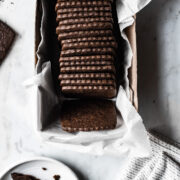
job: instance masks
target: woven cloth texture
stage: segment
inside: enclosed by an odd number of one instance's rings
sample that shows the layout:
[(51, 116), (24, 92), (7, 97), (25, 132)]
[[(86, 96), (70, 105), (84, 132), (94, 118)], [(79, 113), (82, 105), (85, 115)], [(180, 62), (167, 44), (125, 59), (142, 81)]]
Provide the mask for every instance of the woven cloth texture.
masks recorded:
[(152, 133), (148, 133), (152, 149), (152, 153), (150, 157), (148, 158), (135, 158), (131, 160), (130, 161), (127, 166), (123, 171), (121, 177), (118, 179), (123, 180), (180, 180), (180, 144), (174, 142), (154, 132)]

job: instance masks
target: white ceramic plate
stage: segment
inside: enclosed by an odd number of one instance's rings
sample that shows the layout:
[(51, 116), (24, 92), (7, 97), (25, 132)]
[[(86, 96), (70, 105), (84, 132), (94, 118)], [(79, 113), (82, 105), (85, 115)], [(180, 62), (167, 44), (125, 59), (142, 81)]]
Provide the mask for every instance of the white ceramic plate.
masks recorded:
[[(15, 172), (25, 174), (31, 175), (41, 180), (54, 180), (53, 176), (56, 175), (60, 175), (60, 180), (78, 180), (77, 176), (76, 176), (72, 170), (67, 167), (67, 166), (60, 162), (49, 158), (38, 157), (38, 158), (29, 159), (27, 160), (14, 165), (3, 173), (4, 174), (0, 175), (0, 180), (12, 180), (11, 175), (11, 173)], [(46, 168), (48, 170), (43, 170), (42, 168)]]

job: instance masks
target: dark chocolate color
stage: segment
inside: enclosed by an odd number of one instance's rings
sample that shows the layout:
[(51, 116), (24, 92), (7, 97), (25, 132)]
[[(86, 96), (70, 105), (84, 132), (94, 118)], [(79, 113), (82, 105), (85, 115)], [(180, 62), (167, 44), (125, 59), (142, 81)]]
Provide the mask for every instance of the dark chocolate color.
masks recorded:
[(93, 85), (98, 86), (98, 85), (101, 86), (114, 86), (115, 88), (116, 84), (115, 86), (115, 81), (111, 79), (108, 80), (104, 79), (82, 79), (78, 80), (80, 79), (72, 80), (69, 79), (65, 80), (61, 80), (60, 83), (61, 86), (69, 86), (67, 85), (74, 86), (95, 86)]
[(114, 65), (99, 65), (97, 66), (71, 66), (61, 67), (60, 69), (60, 73), (80, 73), (85, 72), (83, 73), (99, 72), (97, 73), (106, 72), (111, 72), (115, 74), (115, 69)]
[(114, 48), (108, 47), (109, 48), (103, 47), (105, 48), (85, 48), (73, 49), (63, 50), (61, 51), (61, 55), (59, 56), (64, 57), (79, 56), (84, 56), (99, 55), (110, 55), (108, 54), (115, 56), (115, 52)]
[(113, 56), (108, 54), (109, 55), (97, 55), (81, 56), (76, 56), (64, 57), (60, 57), (59, 61), (61, 62), (72, 61), (86, 61), (84, 62), (89, 61), (114, 61), (114, 57)]
[(110, 12), (77, 12), (75, 13), (59, 14), (57, 14), (57, 18), (56, 19), (57, 22), (64, 20), (71, 19), (81, 18), (85, 18), (100, 17), (107, 17), (112, 18), (112, 13)]
[(53, 176), (54, 180), (60, 180), (60, 175), (55, 175)]
[(117, 92), (116, 91), (116, 87), (112, 86), (94, 86), (96, 85), (91, 86), (85, 85), (87, 86), (74, 86), (70, 85), (72, 86), (62, 86), (62, 91), (67, 97), (82, 98), (101, 98), (110, 99), (115, 97)]
[(4, 23), (0, 21), (0, 64), (5, 57), (6, 56), (9, 49), (13, 41), (15, 36), (15, 32), (7, 25)]
[(103, 42), (107, 42), (107, 41), (111, 42), (114, 41), (115, 43), (115, 38), (112, 36), (106, 36), (102, 37), (88, 37), (74, 38), (63, 40), (61, 42), (62, 46), (64, 44), (70, 43), (74, 43), (87, 42), (100, 42), (98, 41)]
[(79, 79), (77, 80), (84, 79), (107, 79), (105, 80), (109, 79), (113, 79), (114, 81), (115, 77), (113, 73), (77, 73), (75, 74), (60, 74), (59, 77), (60, 80), (75, 79)]
[(58, 10), (60, 10), (66, 8), (77, 8), (81, 7), (79, 8), (83, 7), (87, 8), (88, 7), (111, 7), (111, 3), (107, 1), (94, 1), (88, 0), (90, 1), (86, 0), (88, 1), (69, 1), (57, 2), (56, 6), (55, 7), (56, 12)]
[(41, 180), (36, 178), (36, 177), (29, 175), (22, 174), (18, 173), (12, 173), (11, 176), (13, 180)]
[(69, 19), (59, 21), (59, 26), (66, 25), (81, 24), (87, 23), (98, 22), (106, 22), (113, 23), (113, 19), (109, 17), (83, 17), (79, 18)]
[(93, 60), (95, 61), (91, 60), (93, 61), (64, 61), (60, 62), (60, 67), (75, 66), (95, 66), (99, 65), (97, 66), (106, 65), (113, 65), (113, 61), (105, 61), (101, 60), (103, 61)]
[(56, 28), (56, 32), (58, 35), (62, 33), (74, 32), (78, 31), (99, 30), (112, 30), (113, 28), (113, 27), (112, 23), (108, 22), (91, 22), (93, 23), (78, 24), (64, 25), (60, 25)]
[(77, 38), (92, 37), (98, 37), (111, 36), (112, 34), (112, 30), (91, 30), (83, 31), (79, 30), (79, 31), (72, 32), (68, 32), (62, 33), (58, 35), (58, 39), (59, 41), (67, 39)]
[(76, 100), (72, 101), (66, 101), (63, 103), (61, 115), (61, 125), (63, 130), (71, 132), (82, 131), (102, 130), (109, 129), (114, 129), (116, 125), (117, 120), (116, 115), (116, 111), (114, 103), (112, 101), (104, 100)]
[(107, 47), (105, 48), (111, 47), (115, 49), (117, 48), (117, 43), (114, 41), (96, 41), (92, 42), (94, 41), (91, 41), (87, 42), (76, 42), (63, 44), (62, 49), (63, 50), (74, 49), (89, 48), (103, 48)]
[(84, 7), (64, 8), (56, 7), (57, 14), (71, 13), (82, 12), (111, 12), (112, 8), (109, 6), (103, 7), (105, 6), (101, 6), (97, 7)]

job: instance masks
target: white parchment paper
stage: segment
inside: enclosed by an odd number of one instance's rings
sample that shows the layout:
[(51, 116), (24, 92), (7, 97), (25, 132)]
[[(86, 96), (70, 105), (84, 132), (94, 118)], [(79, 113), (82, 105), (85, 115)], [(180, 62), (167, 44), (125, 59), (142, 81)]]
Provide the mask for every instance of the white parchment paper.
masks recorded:
[[(127, 77), (127, 70), (131, 65), (132, 56), (133, 56), (131, 48), (127, 38), (123, 30), (134, 22), (133, 16), (139, 11), (147, 4), (151, 1), (149, 0), (117, 0), (117, 7), (118, 19), (121, 33), (122, 37), (126, 40), (127, 45), (125, 61), (124, 67), (125, 69), (125, 90), (120, 86), (117, 98), (115, 99), (117, 108), (120, 113), (117, 118), (118, 122), (116, 128), (113, 130), (87, 132), (69, 133), (66, 132), (61, 129), (59, 121), (52, 121), (50, 114), (54, 111), (55, 108), (59, 101), (55, 93), (53, 86), (52, 74), (51, 69), (51, 65), (50, 61), (45, 60), (47, 50), (45, 43), (46, 34), (45, 27), (47, 19), (46, 18), (47, 1), (42, 0), (43, 13), (41, 27), (41, 33), (42, 39), (37, 53), (38, 55), (38, 61), (36, 75), (31, 79), (26, 81), (25, 84), (26, 86), (35, 85), (36, 89), (33, 95), (33, 98), (36, 98), (35, 108), (37, 108), (37, 117), (36, 121), (37, 127), (36, 127), (41, 137), (46, 141), (59, 143), (59, 145), (63, 148), (85, 153), (89, 153), (99, 155), (105, 154), (119, 156), (135, 156), (142, 157), (150, 155), (150, 146), (146, 131), (141, 118), (129, 100), (129, 85)], [(44, 124), (49, 124), (48, 128), (43, 129)]]

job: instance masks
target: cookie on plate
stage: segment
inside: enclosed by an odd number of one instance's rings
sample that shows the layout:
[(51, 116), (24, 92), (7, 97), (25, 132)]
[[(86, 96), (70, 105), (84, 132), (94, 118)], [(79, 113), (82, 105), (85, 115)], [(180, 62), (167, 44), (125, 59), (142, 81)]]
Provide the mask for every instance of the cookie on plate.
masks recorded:
[(29, 175), (22, 174), (18, 173), (12, 173), (11, 176), (13, 180), (41, 180), (36, 178), (36, 177)]

